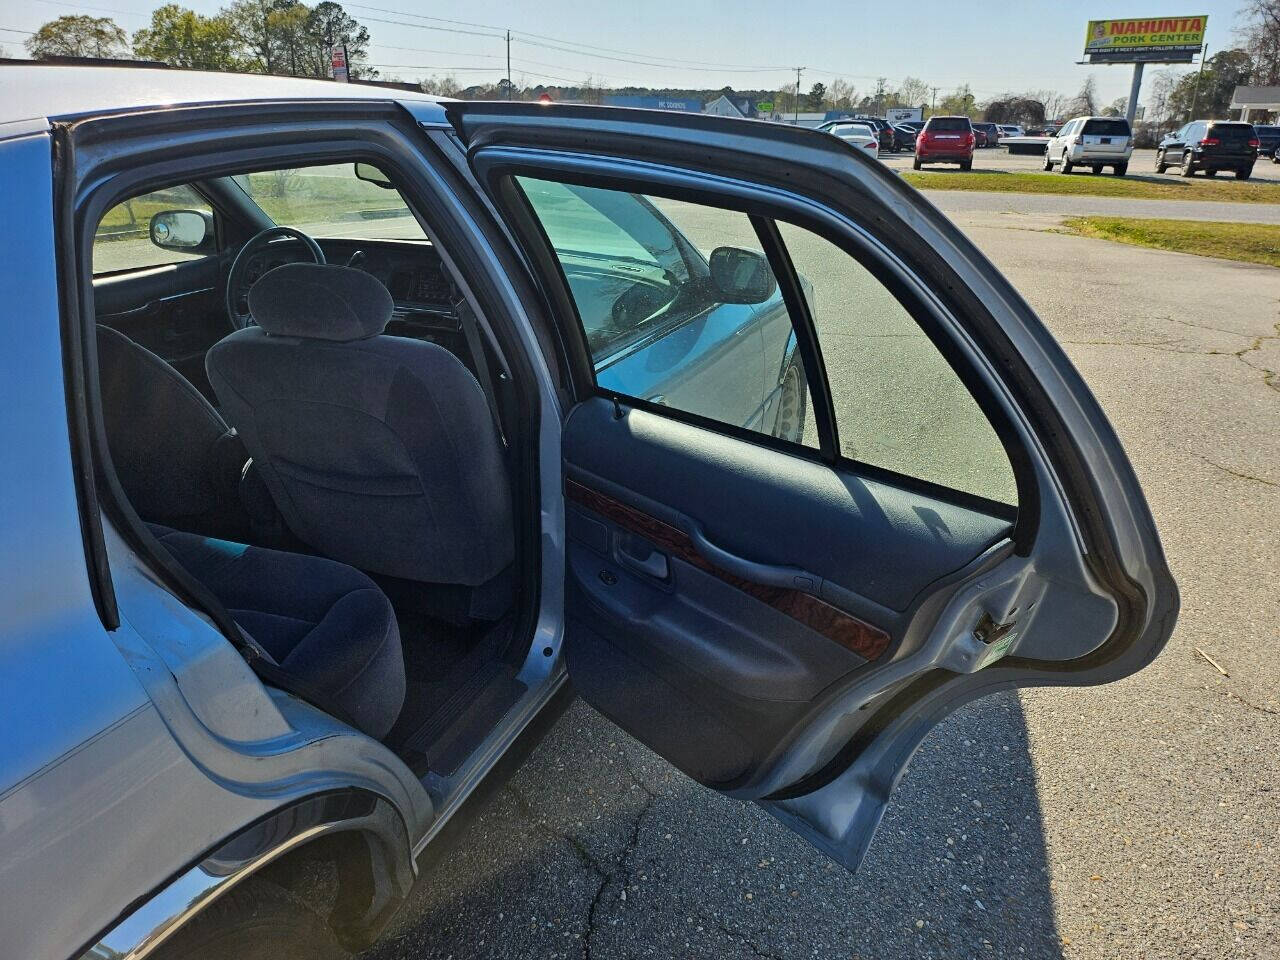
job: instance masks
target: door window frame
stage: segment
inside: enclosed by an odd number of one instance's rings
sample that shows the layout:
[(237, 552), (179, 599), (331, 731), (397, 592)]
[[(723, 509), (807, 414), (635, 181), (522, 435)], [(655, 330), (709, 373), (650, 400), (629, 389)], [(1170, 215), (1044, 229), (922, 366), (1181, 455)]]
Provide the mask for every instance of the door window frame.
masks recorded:
[[(505, 211), (520, 244), (538, 269), (556, 279), (548, 293), (558, 316), (574, 318), (572, 323), (562, 323), (579, 398), (597, 396), (792, 455), (1010, 520), (1014, 525), (1012, 537), (1020, 549), (1031, 544), (1039, 521), (1038, 483), (1011, 414), (958, 343), (963, 329), (934, 290), (868, 226), (804, 195), (718, 175), (642, 161), (528, 148), (487, 147), (471, 155), (476, 174)], [(1014, 474), (1018, 503), (1010, 505), (843, 455), (840, 451), (830, 388), (817, 334), (794, 269), (779, 236), (776, 246), (760, 236), (787, 304), (805, 367), (821, 444), (817, 449), (599, 386), (566, 277), (537, 216), (514, 179), (521, 176), (635, 193), (742, 212), (754, 220), (782, 221), (808, 231), (835, 245), (875, 278), (910, 315), (969, 392), (996, 433)]]
[[(391, 176), (433, 245), (439, 237), (451, 272), (454, 257), (473, 310), (484, 310), (511, 372), (521, 418), (512, 449), (513, 495), (517, 518), (517, 562), (524, 601), (512, 636), (531, 637), (544, 608), (541, 539), (542, 500), (539, 383), (519, 334), (501, 310), (486, 310), (487, 294), (469, 269), (467, 243), (458, 239), (460, 215), (446, 214), (433, 221), (429, 212), (443, 203), (462, 205), (455, 192), (445, 193), (449, 166), (395, 101), (308, 101), (291, 105), (287, 126), (274, 116), (263, 116), (260, 103), (240, 102), (209, 108), (158, 108), (131, 115), (102, 115), (54, 126), (54, 137), (70, 161), (57, 175), (61, 201), (55, 206), (63, 346), (81, 527), (99, 616), (109, 632), (120, 623), (104, 527), (108, 520), (126, 546), (145, 559), (163, 584), (185, 604), (205, 614), (232, 643), (239, 643), (239, 630), (221, 603), (158, 544), (130, 503), (112, 467), (101, 409), (96, 340), (95, 294), (92, 255), (96, 227), (104, 212), (128, 197), (182, 183), (191, 184), (239, 172), (283, 168), (309, 163), (369, 161)], [(76, 164), (75, 139), (81, 124), (104, 124), (116, 145), (110, 156)], [(154, 147), (164, 125), (186, 123), (208, 134), (175, 157), (164, 156)], [(229, 127), (234, 138), (229, 146), (220, 139), (219, 124)], [(520, 297), (523, 307), (533, 311), (537, 298)], [(508, 263), (502, 274), (508, 277), (519, 268)], [(495, 236), (473, 227), (490, 244)], [(551, 375), (555, 375), (554, 357), (546, 356)]]

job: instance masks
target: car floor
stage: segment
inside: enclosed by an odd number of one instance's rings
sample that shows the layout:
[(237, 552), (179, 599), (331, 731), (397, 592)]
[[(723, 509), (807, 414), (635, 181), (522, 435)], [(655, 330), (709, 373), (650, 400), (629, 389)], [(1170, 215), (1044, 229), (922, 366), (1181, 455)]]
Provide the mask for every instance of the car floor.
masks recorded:
[(417, 612), (397, 610), (405, 663), (406, 689), (404, 708), (384, 742), (407, 762), (419, 776), (428, 770), (445, 775), (453, 772), (496, 721), (526, 690), (515, 677), (519, 666), (509, 656), (515, 617), (510, 614), (496, 622), (459, 626)]

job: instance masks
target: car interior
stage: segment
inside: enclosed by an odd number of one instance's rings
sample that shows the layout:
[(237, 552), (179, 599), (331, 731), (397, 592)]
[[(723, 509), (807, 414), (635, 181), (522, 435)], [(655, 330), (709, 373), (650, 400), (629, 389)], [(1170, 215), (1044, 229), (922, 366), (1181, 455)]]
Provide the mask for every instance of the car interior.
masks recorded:
[[(220, 178), (154, 191), (108, 210), (94, 240), (94, 293), (100, 404), (112, 466), (135, 512), (170, 555), (219, 600), (257, 650), (298, 681), (295, 692), (390, 746), (416, 770), (453, 771), (488, 725), (524, 692), (515, 675), (526, 651), (514, 642), (519, 579), (509, 449), (492, 385), (502, 368), (478, 331), (467, 331), (464, 302), (437, 250), (386, 177), (346, 164)], [(267, 210), (301, 224), (301, 229), (280, 227)]]

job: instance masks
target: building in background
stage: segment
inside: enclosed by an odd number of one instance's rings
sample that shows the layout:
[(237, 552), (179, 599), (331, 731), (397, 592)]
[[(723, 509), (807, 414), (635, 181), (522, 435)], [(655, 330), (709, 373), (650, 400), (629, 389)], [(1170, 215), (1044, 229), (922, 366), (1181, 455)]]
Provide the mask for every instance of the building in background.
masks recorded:
[(754, 104), (748, 99), (742, 98), (734, 100), (724, 94), (706, 104), (703, 109), (703, 113), (733, 117), (751, 117), (755, 115)]
[(655, 109), (699, 113), (703, 111), (703, 101), (694, 99), (682, 99), (651, 96), (622, 96), (605, 94), (601, 100), (602, 105), (648, 109)]
[(1241, 110), (1240, 120), (1252, 122), (1265, 123), (1270, 119), (1270, 115), (1280, 112), (1280, 86), (1241, 86), (1235, 87), (1230, 104), (1230, 110)]

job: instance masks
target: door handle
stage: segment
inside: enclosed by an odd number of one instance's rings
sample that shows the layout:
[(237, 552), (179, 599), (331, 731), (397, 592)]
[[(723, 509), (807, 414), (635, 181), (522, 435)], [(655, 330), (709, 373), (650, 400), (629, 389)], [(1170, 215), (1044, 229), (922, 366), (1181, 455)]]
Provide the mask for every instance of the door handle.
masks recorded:
[[(627, 535), (618, 538), (615, 551), (619, 562), (624, 566), (634, 571), (656, 579), (664, 580), (668, 579), (670, 570), (667, 556), (659, 550), (634, 537)], [(640, 550), (644, 550), (646, 555), (640, 556)]]
[(790, 589), (797, 589), (817, 595), (824, 583), (823, 579), (799, 567), (759, 563), (745, 559), (717, 546), (708, 539), (700, 525), (692, 522), (686, 530), (699, 554), (710, 563), (740, 578), (751, 582)]

